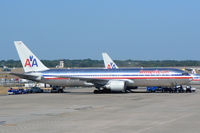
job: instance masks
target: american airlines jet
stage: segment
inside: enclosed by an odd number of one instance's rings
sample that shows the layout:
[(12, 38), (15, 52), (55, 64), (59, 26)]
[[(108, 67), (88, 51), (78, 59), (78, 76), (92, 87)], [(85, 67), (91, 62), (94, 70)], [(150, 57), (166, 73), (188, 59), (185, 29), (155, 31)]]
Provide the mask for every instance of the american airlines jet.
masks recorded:
[[(103, 52), (105, 53), (102, 53), (102, 55), (104, 62), (105, 69), (117, 69), (119, 68), (107, 53)], [(184, 70), (190, 71), (193, 73), (191, 74), (190, 74), (192, 78), (191, 82), (190, 82), (186, 85), (200, 85), (200, 75), (196, 73), (198, 72), (196, 71), (199, 71), (199, 69), (191, 68), (187, 68)], [(137, 89), (137, 87), (134, 88)]]
[(15, 41), (14, 43), (18, 52), (22, 65), (24, 69), (24, 74), (18, 73), (11, 73), (21, 78), (30, 80), (38, 82), (45, 83), (57, 86), (61, 86), (65, 87), (70, 86), (93, 86), (98, 89), (93, 92), (100, 92), (109, 90), (114, 91), (119, 91), (124, 92), (129, 89), (133, 88), (136, 86), (158, 86), (175, 87), (178, 85), (186, 84), (190, 82), (192, 77), (186, 72), (178, 69), (166, 68), (148, 68), (140, 69), (136, 68), (132, 69), (78, 69), (49, 69), (26, 47), (22, 41)]

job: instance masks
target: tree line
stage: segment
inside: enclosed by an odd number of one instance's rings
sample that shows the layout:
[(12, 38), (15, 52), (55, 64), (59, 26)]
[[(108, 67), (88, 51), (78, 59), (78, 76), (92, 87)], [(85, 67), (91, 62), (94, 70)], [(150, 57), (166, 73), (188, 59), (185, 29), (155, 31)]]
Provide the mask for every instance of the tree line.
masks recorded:
[[(115, 63), (120, 67), (181, 67), (196, 66), (200, 66), (200, 61), (192, 60), (180, 60), (182, 61), (174, 60), (147, 60), (149, 61), (143, 60), (114, 60)], [(70, 67), (68, 68), (77, 67), (104, 67), (104, 65), (103, 60), (95, 60), (89, 59), (73, 60), (65, 59), (64, 62), (65, 67)], [(18, 60), (2, 60), (1, 59), (0, 64), (1, 67), (6, 66), (11, 68), (14, 67), (22, 67), (21, 62)], [(60, 64), (59, 63), (60, 60), (42, 60), (43, 63), (48, 67), (53, 68), (51, 67), (55, 67)]]

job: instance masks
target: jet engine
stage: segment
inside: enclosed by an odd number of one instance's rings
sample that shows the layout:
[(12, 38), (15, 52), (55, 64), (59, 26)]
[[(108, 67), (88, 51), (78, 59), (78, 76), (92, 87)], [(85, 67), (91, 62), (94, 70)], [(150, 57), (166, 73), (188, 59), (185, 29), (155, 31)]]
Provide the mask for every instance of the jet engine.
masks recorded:
[(104, 87), (104, 88), (109, 89), (112, 91), (119, 92), (124, 92), (126, 89), (126, 85), (125, 81), (109, 81)]

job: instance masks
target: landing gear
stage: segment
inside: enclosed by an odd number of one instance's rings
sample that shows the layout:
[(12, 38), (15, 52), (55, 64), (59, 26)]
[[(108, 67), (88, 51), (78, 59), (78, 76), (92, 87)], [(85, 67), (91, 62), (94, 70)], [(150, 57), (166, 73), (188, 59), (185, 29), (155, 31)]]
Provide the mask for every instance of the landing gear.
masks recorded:
[(110, 93), (112, 92), (108, 89), (104, 89), (100, 90), (102, 89), (96, 89), (98, 90), (94, 90), (94, 94), (99, 94), (106, 93)]
[(124, 89), (124, 93), (132, 93), (134, 92), (130, 89), (126, 89), (125, 91)]
[(59, 89), (58, 92), (59, 93), (63, 93), (64, 92), (63, 89)]
[(97, 87), (96, 91), (95, 89), (93, 93), (96, 94), (101, 94), (102, 92), (101, 88), (99, 87)]
[(110, 89), (102, 88), (98, 88), (92, 92), (95, 94), (99, 94), (112, 93), (130, 93), (134, 92), (129, 89), (127, 90), (128, 89), (121, 91), (111, 91)]
[(186, 93), (189, 93), (187, 92), (191, 93), (192, 91), (191, 87), (192, 88), (191, 86), (186, 86)]
[(100, 94), (102, 92), (99, 90), (94, 90), (94, 92), (92, 93), (96, 94)]

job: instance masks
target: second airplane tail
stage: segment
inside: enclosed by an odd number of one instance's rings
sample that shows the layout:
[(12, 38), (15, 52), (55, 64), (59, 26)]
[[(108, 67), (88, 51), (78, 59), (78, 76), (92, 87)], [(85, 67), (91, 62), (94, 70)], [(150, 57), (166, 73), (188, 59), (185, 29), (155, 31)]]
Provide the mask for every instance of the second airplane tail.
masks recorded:
[(48, 70), (48, 68), (34, 55), (22, 41), (14, 41), (14, 43), (18, 53), (20, 59), (23, 67), (24, 68), (24, 72), (40, 71)]
[(103, 58), (105, 67), (105, 69), (118, 69), (118, 67), (114, 62), (109, 56), (107, 53), (102, 53)]

